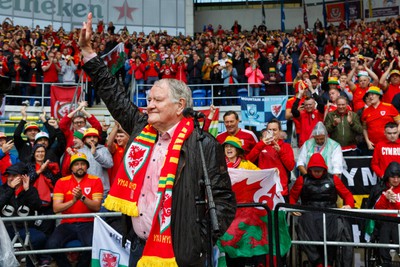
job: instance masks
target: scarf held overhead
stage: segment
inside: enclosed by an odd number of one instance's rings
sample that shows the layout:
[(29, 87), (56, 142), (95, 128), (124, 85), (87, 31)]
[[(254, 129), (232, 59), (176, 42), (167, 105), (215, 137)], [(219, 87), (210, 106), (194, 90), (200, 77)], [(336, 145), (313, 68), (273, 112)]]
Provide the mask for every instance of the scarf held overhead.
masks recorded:
[[(193, 120), (184, 118), (178, 125), (172, 137), (160, 175), (157, 193), (157, 204), (149, 237), (146, 243), (142, 257), (138, 263), (138, 266), (177, 266), (175, 259), (173, 250), (170, 223), (171, 219), (172, 197), (172, 192), (181, 149), (184, 142), (190, 135), (194, 129)], [(148, 160), (157, 137), (157, 131), (153, 126), (147, 125), (138, 136), (134, 139), (124, 157), (123, 162), (118, 171), (113, 185), (105, 201), (104, 205), (107, 209), (123, 213), (130, 216), (139, 216), (138, 202), (147, 168)]]

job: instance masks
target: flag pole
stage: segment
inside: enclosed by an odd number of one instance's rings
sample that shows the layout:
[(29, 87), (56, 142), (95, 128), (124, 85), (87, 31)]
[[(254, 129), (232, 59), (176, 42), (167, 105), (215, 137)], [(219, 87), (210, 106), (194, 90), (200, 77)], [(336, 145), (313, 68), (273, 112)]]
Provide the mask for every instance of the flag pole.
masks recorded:
[(285, 32), (285, 20), (284, 5), (284, 0), (281, 0), (281, 31), (284, 32)]
[(264, 5), (264, 1), (263, 0), (261, 1), (262, 9), (262, 25), (265, 25), (265, 12)]

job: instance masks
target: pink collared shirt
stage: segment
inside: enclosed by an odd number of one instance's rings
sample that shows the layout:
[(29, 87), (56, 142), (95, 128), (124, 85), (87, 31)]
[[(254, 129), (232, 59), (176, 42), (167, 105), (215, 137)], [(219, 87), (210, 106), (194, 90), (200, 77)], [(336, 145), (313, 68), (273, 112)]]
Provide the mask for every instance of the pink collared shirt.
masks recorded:
[(177, 124), (162, 135), (158, 134), (158, 139), (154, 146), (146, 172), (138, 203), (139, 217), (132, 217), (132, 221), (133, 229), (140, 239), (147, 239), (149, 235), (156, 207), (158, 185), (160, 174), (171, 139), (176, 129), (178, 124)]

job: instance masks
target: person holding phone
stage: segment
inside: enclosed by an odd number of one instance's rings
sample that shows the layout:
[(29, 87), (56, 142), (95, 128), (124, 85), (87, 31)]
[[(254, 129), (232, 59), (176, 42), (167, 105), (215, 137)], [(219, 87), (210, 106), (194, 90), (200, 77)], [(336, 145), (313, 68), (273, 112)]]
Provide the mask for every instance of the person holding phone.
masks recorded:
[(280, 180), (283, 188), (282, 194), (286, 199), (289, 194), (288, 186), (290, 173), (295, 167), (295, 162), (293, 150), (289, 143), (285, 143), (283, 139), (281, 138), (282, 134), (281, 122), (276, 119), (272, 119), (267, 125), (267, 130), (263, 134), (262, 138), (249, 153), (246, 158), (254, 163), (258, 160), (258, 167), (262, 169), (277, 168), (279, 171)]
[[(10, 152), (14, 146), (14, 142), (12, 138), (8, 139), (4, 132), (0, 132), (0, 173), (3, 174), (7, 168), (14, 164), (18, 162), (18, 156), (13, 153)], [(5, 184), (7, 181), (6, 177), (2, 175), (1, 177), (0, 184)]]

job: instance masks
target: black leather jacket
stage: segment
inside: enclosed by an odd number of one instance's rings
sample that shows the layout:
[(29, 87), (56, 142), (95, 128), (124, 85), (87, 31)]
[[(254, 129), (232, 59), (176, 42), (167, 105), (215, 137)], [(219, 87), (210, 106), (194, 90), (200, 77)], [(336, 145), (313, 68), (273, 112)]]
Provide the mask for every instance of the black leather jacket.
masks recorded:
[[(205, 191), (204, 186), (201, 182), (203, 174), (197, 139), (197, 132), (193, 132), (185, 142), (181, 150), (180, 157), (173, 190), (172, 216), (171, 221), (173, 246), (176, 259), (179, 266), (204, 266), (205, 254), (208, 245), (207, 240), (207, 208), (203, 205), (196, 205), (196, 200), (204, 200)], [(95, 89), (106, 105), (114, 119), (118, 121), (125, 131), (131, 134), (127, 147), (147, 124), (147, 115), (140, 112), (125, 92), (124, 88), (110, 72), (101, 60), (97, 57), (92, 59), (83, 66), (84, 71), (91, 77)], [(203, 146), (214, 198), (221, 233), (212, 235), (214, 242), (226, 231), (235, 216), (236, 208), (236, 200), (232, 190), (222, 147), (210, 134), (204, 132)], [(130, 218), (127, 219), (125, 233), (132, 228)]]

